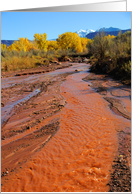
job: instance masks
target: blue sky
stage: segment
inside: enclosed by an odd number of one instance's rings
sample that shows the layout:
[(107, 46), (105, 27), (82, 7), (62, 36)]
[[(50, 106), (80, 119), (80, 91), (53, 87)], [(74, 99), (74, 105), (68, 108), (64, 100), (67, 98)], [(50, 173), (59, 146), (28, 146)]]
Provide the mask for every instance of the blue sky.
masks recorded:
[(20, 36), (21, 37), (26, 37), (31, 40), (33, 40), (33, 37), (35, 33), (45, 33), (47, 34), (47, 38), (48, 40), (58, 38), (59, 34), (61, 34), (67, 32), (74, 32), (80, 29), (84, 30), (89, 29), (96, 30), (103, 27), (116, 27), (122, 29), (130, 29), (131, 27), (131, 12), (1, 12), (1, 40), (18, 40)]

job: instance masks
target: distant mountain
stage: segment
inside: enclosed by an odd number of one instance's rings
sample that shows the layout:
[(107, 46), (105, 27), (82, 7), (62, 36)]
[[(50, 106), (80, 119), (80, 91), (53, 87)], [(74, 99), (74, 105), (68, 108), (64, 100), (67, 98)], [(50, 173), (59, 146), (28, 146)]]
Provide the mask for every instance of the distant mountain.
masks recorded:
[[(95, 31), (91, 29), (83, 30), (81, 29), (75, 32), (76, 33), (81, 37), (87, 37), (89, 39), (93, 39), (97, 34), (102, 32), (103, 31), (104, 31), (106, 35), (112, 35), (117, 36), (120, 31), (122, 32), (122, 34), (126, 32), (127, 31), (131, 31), (131, 29), (123, 30), (118, 29), (120, 28), (112, 28), (114, 27), (107, 28), (103, 27), (105, 28), (101, 28)], [(6, 44), (7, 47), (11, 45), (16, 40), (1, 40), (1, 41), (2, 44)], [(53, 40), (57, 40), (55, 39), (50, 39), (49, 41)], [(33, 42), (30, 40), (29, 40), (29, 41)]]
[(11, 45), (11, 43), (12, 45), (15, 40), (1, 40), (1, 44), (5, 44), (7, 47)]
[(102, 31), (107, 32), (120, 31), (122, 29), (110, 27), (108, 28), (102, 27), (104, 28), (101, 28), (95, 31), (97, 32), (101, 32)]
[(86, 37), (86, 35), (90, 33), (95, 32), (95, 31), (90, 29), (84, 30), (81, 29), (75, 32), (76, 33), (81, 37)]
[[(5, 44), (7, 47), (11, 45), (11, 43), (12, 45), (14, 41), (19, 41), (17, 40), (1, 40), (1, 44)], [(31, 40), (29, 40), (29, 42), (34, 42)]]
[(101, 28), (95, 31), (90, 29), (84, 30), (81, 29), (75, 32), (81, 37), (87, 37), (88, 39), (92, 39), (99, 33), (103, 31), (103, 33), (104, 31), (106, 35), (110, 35), (108, 34), (112, 35), (117, 36), (120, 31), (122, 31), (122, 33), (125, 33), (127, 31), (131, 31), (131, 29), (123, 30), (122, 30), (118, 28), (111, 27), (107, 28), (103, 27), (104, 28)]
[[(107, 32), (109, 31), (105, 31), (105, 33), (108, 37), (108, 35), (112, 35), (117, 36), (120, 31), (122, 32), (122, 34), (126, 32), (127, 31), (131, 31), (131, 29), (129, 29), (125, 30), (113, 31), (111, 31)], [(89, 39), (93, 39), (97, 34), (101, 33), (101, 31), (97, 32), (98, 31), (91, 33), (90, 33), (85, 36)]]

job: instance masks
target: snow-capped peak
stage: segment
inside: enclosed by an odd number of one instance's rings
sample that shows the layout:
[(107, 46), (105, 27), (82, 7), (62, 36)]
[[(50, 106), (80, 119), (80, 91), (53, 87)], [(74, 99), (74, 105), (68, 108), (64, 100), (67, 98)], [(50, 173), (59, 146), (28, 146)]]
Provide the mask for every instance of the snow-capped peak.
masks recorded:
[(81, 29), (75, 32), (81, 37), (86, 37), (86, 35), (92, 32), (96, 32), (93, 30), (89, 29), (85, 30)]
[(92, 32), (96, 32), (95, 31), (91, 29), (88, 29), (86, 30), (87, 34)]
[(81, 29), (76, 32), (86, 32), (86, 30)]

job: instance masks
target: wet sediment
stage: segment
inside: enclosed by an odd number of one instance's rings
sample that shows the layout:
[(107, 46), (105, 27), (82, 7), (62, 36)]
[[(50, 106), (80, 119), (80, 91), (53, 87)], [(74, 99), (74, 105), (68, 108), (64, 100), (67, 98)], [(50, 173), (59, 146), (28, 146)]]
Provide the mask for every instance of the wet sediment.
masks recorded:
[[(36, 151), (41, 150), (44, 145), (49, 141), (58, 129), (59, 123), (56, 119), (52, 121), (52, 115), (53, 115), (60, 111), (64, 106), (66, 102), (63, 97), (60, 93), (60, 85), (70, 73), (68, 72), (49, 78), (49, 76), (40, 76), (39, 80), (34, 79), (34, 81), (27, 83), (23, 82), (24, 78), (25, 77), (21, 76), (21, 83), (17, 84), (16, 80), (16, 84), (8, 88), (4, 87), (2, 89), (2, 102), (3, 106), (2, 113), (3, 122), (1, 131), (2, 149), (2, 163), (1, 172), (2, 180), (5, 176), (10, 174), (18, 169), (22, 167), (23, 164), (27, 162), (27, 161)], [(36, 95), (32, 95), (36, 89), (37, 91), (39, 87), (39, 91)], [(45, 120), (49, 118), (51, 121), (46, 124)], [(8, 174), (5, 172), (8, 171)]]
[[(118, 150), (117, 155), (113, 161), (113, 163), (110, 177), (111, 177), (108, 184), (110, 188), (108, 192), (130, 192), (131, 190), (131, 126), (130, 121), (128, 126), (122, 125), (124, 126), (118, 125), (116, 129), (118, 137)], [(119, 117), (125, 118), (129, 120), (131, 120), (131, 87), (127, 85), (123, 85), (120, 81), (115, 81), (106, 75), (97, 75), (93, 73), (92, 73), (82, 79), (90, 83), (90, 86), (97, 92), (102, 95), (104, 99), (110, 103), (109, 107), (115, 114), (121, 116)]]
[[(131, 155), (130, 144), (131, 140), (130, 121), (130, 88), (123, 85), (110, 79), (106, 76), (93, 74), (86, 72), (78, 73), (82, 71), (80, 66), (74, 67), (69, 72), (52, 76), (41, 76), (35, 80), (31, 80), (29, 84), (25, 83), (14, 85), (10, 88), (3, 88), (2, 93), (3, 97), (2, 106), (5, 107), (11, 103), (7, 103), (11, 98), (15, 101), (19, 100), (18, 95), (28, 95), (37, 88), (41, 88), (40, 93), (22, 104), (14, 108), (15, 113), (2, 128), (2, 191), (41, 191), (46, 192), (51, 191), (74, 191), (78, 192), (101, 191), (130, 191), (130, 169), (131, 163), (130, 159)], [(75, 74), (67, 76), (79, 68), (81, 69)], [(60, 85), (66, 78), (66, 82), (61, 87), (61, 95), (60, 92)], [(110, 104), (117, 109), (111, 110)]]

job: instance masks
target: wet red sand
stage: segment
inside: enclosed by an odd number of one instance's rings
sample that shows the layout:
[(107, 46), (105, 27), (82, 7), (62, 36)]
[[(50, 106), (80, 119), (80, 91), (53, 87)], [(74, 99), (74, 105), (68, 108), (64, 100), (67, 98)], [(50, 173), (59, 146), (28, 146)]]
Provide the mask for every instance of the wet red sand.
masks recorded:
[[(117, 115), (110, 110), (108, 106), (109, 104), (103, 97), (89, 86), (87, 82), (81, 81), (88, 73), (86, 72), (74, 74), (69, 75), (66, 80), (61, 86), (61, 94), (65, 99), (67, 103), (62, 111), (36, 125), (27, 135), (23, 137), (21, 141), (17, 142), (20, 147), (21, 151), (19, 151), (17, 157), (21, 154), (25, 157), (26, 162), (19, 165), (22, 168), (18, 168), (12, 172), (2, 177), (2, 191), (11, 192), (55, 192), (105, 192), (109, 191), (109, 186), (107, 185), (110, 179), (110, 174), (112, 170), (112, 163), (114, 159), (119, 153), (118, 146), (119, 148), (119, 138), (117, 133), (131, 126), (130, 120)], [(16, 147), (16, 142), (12, 142), (14, 137), (11, 137), (2, 141), (3, 149), (3, 154), (8, 156), (2, 161), (3, 163), (3, 169), (8, 168), (9, 163), (13, 164), (11, 160), (13, 160), (13, 155), (9, 156), (10, 152), (7, 148), (12, 144), (11, 148)], [(34, 137), (36, 128), (40, 129), (47, 124), (48, 127), (50, 122), (52, 124), (49, 128), (57, 129), (53, 136), (52, 133), (48, 133), (43, 136), (42, 129), (41, 131), (36, 131), (37, 136), (42, 138), (35, 139)], [(25, 141), (32, 145), (25, 149), (21, 146)], [(51, 139), (44, 147), (40, 147), (47, 139)], [(122, 149), (122, 154), (127, 154), (123, 146)], [(26, 159), (29, 152), (30, 157), (31, 158)], [(129, 104), (126, 99), (123, 103)], [(33, 152), (34, 148), (38, 151)], [(22, 134), (27, 132), (25, 130)], [(59, 123), (59, 129), (57, 128)], [(34, 153), (30, 155), (30, 152)], [(7, 165), (4, 161), (7, 161)], [(19, 160), (15, 162), (19, 163)]]

